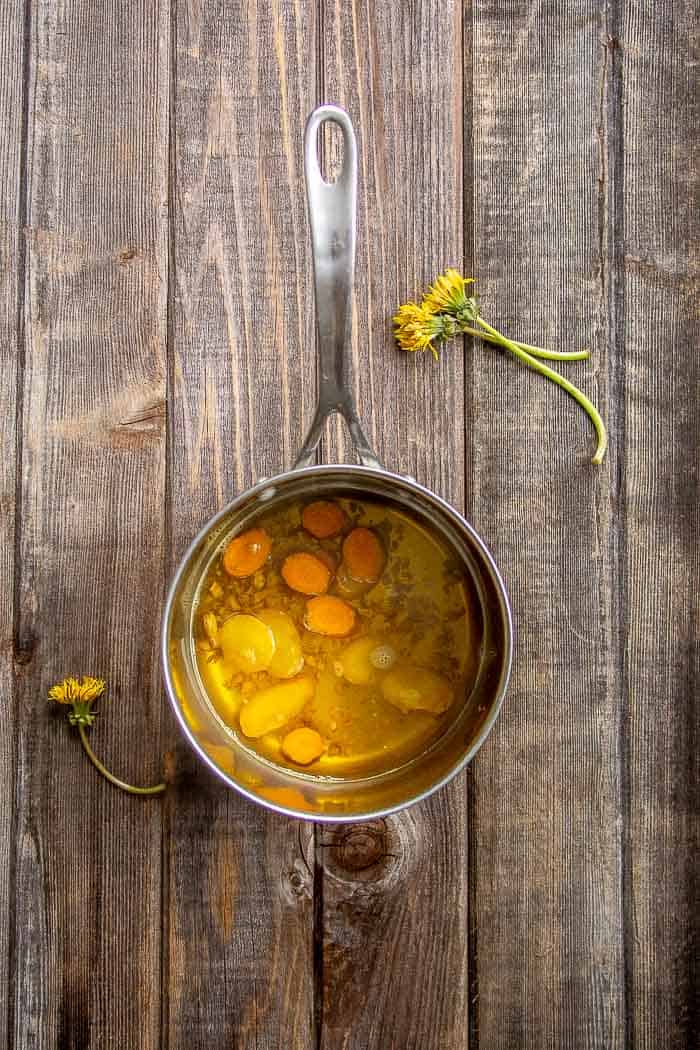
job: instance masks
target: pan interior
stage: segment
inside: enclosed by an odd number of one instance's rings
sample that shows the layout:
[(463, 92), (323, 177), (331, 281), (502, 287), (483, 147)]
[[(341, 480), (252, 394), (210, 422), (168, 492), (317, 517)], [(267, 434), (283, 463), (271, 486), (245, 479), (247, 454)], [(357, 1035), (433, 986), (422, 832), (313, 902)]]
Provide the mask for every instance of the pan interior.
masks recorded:
[[(226, 508), (196, 539), (185, 558), (171, 593), (165, 630), (166, 681), (178, 716), (195, 749), (234, 787), (270, 806), (300, 815), (312, 813), (319, 819), (358, 819), (363, 815), (391, 810), (427, 794), (446, 779), (470, 757), (489, 728), (500, 703), (510, 659), (510, 626), (501, 581), (482, 542), (460, 516), (427, 490), (399, 476), (359, 467), (331, 466), (292, 472), (255, 487)], [(392, 768), (377, 771), (350, 767), (332, 775), (313, 775), (301, 770), (281, 767), (250, 748), (216, 715), (198, 671), (194, 627), (202, 584), (211, 565), (231, 537), (291, 502), (305, 503), (318, 498), (364, 501), (392, 508), (438, 536), (469, 583), (474, 619), (480, 635), (479, 654), (461, 704), (456, 704), (450, 720), (424, 752)]]

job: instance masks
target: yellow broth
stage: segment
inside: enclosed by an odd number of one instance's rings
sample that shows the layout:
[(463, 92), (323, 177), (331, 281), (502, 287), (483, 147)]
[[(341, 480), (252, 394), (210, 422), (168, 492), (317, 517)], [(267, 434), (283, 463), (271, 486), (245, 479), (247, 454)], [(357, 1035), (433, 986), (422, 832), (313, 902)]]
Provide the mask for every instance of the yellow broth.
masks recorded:
[[(307, 504), (287, 503), (263, 514), (223, 545), (204, 576), (194, 614), (194, 641), (201, 682), (214, 712), (241, 744), (274, 763), (310, 775), (345, 778), (377, 774), (398, 767), (425, 751), (441, 734), (467, 700), (479, 665), (481, 641), (479, 608), (469, 576), (438, 533), (391, 504), (350, 499), (326, 500), (316, 522)], [(309, 520), (320, 536), (303, 527)]]

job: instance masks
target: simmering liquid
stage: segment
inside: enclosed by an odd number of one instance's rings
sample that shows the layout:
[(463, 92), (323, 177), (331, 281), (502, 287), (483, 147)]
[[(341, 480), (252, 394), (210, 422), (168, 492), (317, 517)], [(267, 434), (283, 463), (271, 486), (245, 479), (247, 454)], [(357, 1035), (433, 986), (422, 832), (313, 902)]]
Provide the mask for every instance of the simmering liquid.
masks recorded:
[(313, 775), (333, 777), (366, 776), (396, 768), (420, 754), (438, 738), (469, 696), (480, 658), (481, 636), (479, 608), (470, 578), (439, 534), (392, 504), (350, 499), (287, 503), (259, 516), (253, 525), (229, 539), (210, 564), (200, 589), (195, 614), (195, 646), (200, 679), (214, 712), (240, 743), (273, 763)]

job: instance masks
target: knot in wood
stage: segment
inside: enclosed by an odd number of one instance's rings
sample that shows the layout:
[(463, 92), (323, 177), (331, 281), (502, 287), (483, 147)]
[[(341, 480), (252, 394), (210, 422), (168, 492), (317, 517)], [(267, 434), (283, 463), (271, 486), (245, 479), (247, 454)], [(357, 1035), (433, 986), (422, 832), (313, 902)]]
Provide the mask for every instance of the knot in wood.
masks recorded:
[(138, 249), (134, 247), (130, 247), (120, 251), (117, 256), (118, 262), (120, 266), (124, 266), (136, 258), (139, 254)]
[(386, 855), (386, 826), (384, 820), (379, 820), (371, 823), (343, 829), (335, 834), (333, 845), (337, 864), (351, 872), (364, 871), (382, 861)]
[(357, 825), (341, 825), (329, 831), (321, 844), (324, 869), (331, 875), (344, 881), (374, 883), (387, 880), (395, 868), (400, 846), (386, 820), (377, 820)]
[(24, 670), (32, 662), (38, 643), (38, 639), (32, 630), (19, 632), (14, 640), (13, 647), (13, 654), (15, 669), (18, 671)]
[(284, 897), (288, 904), (295, 906), (312, 897), (312, 880), (310, 872), (304, 861), (296, 860), (289, 869), (284, 872), (282, 878), (282, 888)]

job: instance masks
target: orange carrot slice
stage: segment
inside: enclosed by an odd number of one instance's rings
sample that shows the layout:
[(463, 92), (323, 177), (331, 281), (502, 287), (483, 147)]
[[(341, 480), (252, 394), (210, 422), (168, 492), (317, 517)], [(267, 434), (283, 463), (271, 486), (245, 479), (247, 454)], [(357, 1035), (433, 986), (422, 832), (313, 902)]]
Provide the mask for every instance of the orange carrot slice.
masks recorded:
[(282, 749), (285, 755), (292, 761), (301, 765), (308, 765), (320, 756), (324, 750), (324, 743), (322, 738), (316, 730), (306, 727), (300, 727), (287, 734), (282, 742)]
[(258, 528), (252, 528), (233, 538), (227, 546), (223, 555), (223, 565), (226, 572), (231, 576), (238, 578), (248, 577), (262, 568), (270, 553), (272, 545), (271, 539), (264, 529)]
[(375, 583), (381, 575), (386, 561), (384, 549), (379, 539), (371, 529), (363, 527), (359, 527), (352, 530), (343, 542), (343, 563), (349, 576), (355, 581), (367, 583)]
[(298, 552), (288, 556), (282, 565), (281, 574), (288, 586), (293, 590), (306, 595), (320, 595), (325, 593), (330, 583), (331, 573), (327, 565), (319, 558), (304, 552)]
[(331, 637), (343, 637), (347, 635), (353, 630), (355, 623), (355, 613), (352, 607), (341, 599), (333, 596), (324, 595), (310, 599), (306, 604), (305, 626), (311, 632)]
[(345, 514), (339, 505), (331, 501), (319, 500), (306, 506), (302, 514), (302, 523), (307, 532), (319, 539), (333, 538), (343, 531), (347, 520)]

